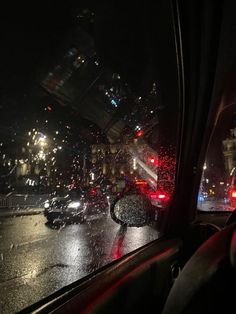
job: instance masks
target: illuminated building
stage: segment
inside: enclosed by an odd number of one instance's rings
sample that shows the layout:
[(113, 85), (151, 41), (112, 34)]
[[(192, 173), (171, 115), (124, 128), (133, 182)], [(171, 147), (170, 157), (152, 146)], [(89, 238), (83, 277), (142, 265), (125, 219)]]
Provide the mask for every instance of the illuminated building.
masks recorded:
[(230, 137), (229, 137), (224, 140), (223, 141), (223, 152), (225, 160), (225, 168), (228, 174), (230, 174), (231, 170), (236, 166), (236, 128), (230, 130)]
[(101, 176), (105, 177), (115, 184), (117, 181), (125, 178), (125, 176), (131, 176), (134, 172), (132, 165), (132, 160), (128, 150), (128, 146), (124, 144), (97, 144), (91, 146), (91, 171), (94, 175), (95, 180)]

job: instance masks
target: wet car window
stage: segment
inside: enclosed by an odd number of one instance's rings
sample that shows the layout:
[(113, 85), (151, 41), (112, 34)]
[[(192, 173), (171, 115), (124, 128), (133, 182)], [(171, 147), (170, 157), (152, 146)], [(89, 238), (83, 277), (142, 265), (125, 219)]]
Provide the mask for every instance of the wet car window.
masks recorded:
[(224, 211), (233, 211), (236, 207), (236, 157), (235, 153), (236, 137), (236, 118), (235, 113), (236, 107), (234, 103), (230, 104), (225, 104), (220, 115), (211, 139), (205, 161), (203, 169), (200, 187), (198, 197), (198, 209), (211, 212)]
[[(154, 33), (150, 35), (142, 25), (130, 30), (125, 28), (131, 12), (126, 11), (125, 20), (119, 19), (105, 28), (99, 24), (106, 10), (97, 17), (95, 9), (70, 1), (66, 4), (53, 4), (49, 1), (44, 8), (39, 5), (12, 10), (1, 23), (4, 33), (1, 63), (0, 136), (0, 282), (1, 293), (0, 302), (1, 313), (16, 312), (134, 250), (159, 237), (159, 231), (156, 224), (160, 212), (164, 212), (170, 202), (174, 187), (176, 150), (179, 108), (170, 97), (175, 97), (174, 82), (178, 85), (175, 70), (168, 80), (171, 90), (164, 90), (162, 82), (167, 65), (176, 69), (173, 28), (169, 22), (165, 35), (161, 37), (158, 48), (152, 47), (156, 29), (152, 24), (156, 19), (144, 18), (142, 24), (149, 23)], [(147, 223), (141, 227), (131, 227), (117, 223), (111, 216), (110, 209), (114, 200), (127, 194), (137, 194), (145, 196), (150, 205)], [(104, 35), (105, 40), (99, 42), (99, 29), (111, 33)], [(166, 44), (170, 52), (161, 55), (161, 50)], [(159, 55), (156, 61), (157, 50)]]

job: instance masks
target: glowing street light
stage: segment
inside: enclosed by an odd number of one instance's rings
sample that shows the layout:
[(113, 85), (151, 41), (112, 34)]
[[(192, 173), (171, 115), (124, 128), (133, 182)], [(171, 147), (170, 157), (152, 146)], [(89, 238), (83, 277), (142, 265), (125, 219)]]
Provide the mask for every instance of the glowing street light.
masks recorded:
[(39, 150), (38, 157), (39, 159), (44, 160), (46, 159), (46, 155), (42, 149), (40, 152)]
[(42, 147), (46, 146), (47, 144), (46, 136), (45, 135), (41, 135), (38, 140), (38, 144)]

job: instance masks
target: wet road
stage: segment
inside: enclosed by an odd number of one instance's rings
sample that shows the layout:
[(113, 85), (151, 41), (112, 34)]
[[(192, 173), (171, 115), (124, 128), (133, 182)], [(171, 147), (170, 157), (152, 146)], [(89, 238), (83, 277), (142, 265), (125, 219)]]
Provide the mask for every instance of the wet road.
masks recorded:
[(226, 199), (219, 199), (217, 200), (209, 201), (207, 200), (202, 202), (198, 202), (198, 207), (200, 210), (209, 212), (213, 211), (223, 211), (227, 212), (228, 211), (230, 212), (234, 210), (234, 209), (229, 203)]
[(0, 305), (1, 313), (14, 313), (39, 300), (49, 295), (59, 289), (81, 278), (117, 258), (159, 237), (157, 232), (153, 227), (132, 228), (124, 229), (110, 219), (107, 214), (102, 214), (90, 217), (86, 223), (62, 226), (55, 228), (47, 224), (44, 215), (37, 215), (7, 218), (0, 217)]

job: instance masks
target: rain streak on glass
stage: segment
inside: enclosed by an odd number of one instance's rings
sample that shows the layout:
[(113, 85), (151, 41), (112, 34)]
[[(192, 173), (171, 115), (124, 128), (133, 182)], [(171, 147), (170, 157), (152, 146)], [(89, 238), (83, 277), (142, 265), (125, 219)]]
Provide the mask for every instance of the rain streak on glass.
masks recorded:
[[(93, 29), (95, 14), (92, 9), (70, 9), (69, 22), (61, 12), (60, 19), (51, 22), (54, 11), (47, 17), (47, 10), (41, 14), (39, 23), (32, 26), (32, 34), (28, 27), (19, 27), (20, 36), (14, 35), (16, 46), (24, 47), (24, 55), (18, 55), (5, 62), (12, 73), (6, 74), (0, 106), (1, 125), (0, 130), (0, 283), (1, 290), (0, 305), (2, 313), (17, 312), (90, 273), (159, 237), (159, 233), (156, 226), (160, 212), (164, 211), (170, 202), (174, 187), (175, 165), (175, 141), (168, 139), (170, 131), (176, 134), (175, 126), (168, 120), (177, 114), (173, 111), (170, 115), (162, 99), (160, 82), (154, 77), (149, 79), (145, 89), (135, 89), (125, 76), (103, 62), (95, 48)], [(136, 220), (138, 228), (128, 228), (126, 223), (117, 222), (112, 209), (117, 201), (126, 196), (130, 197), (120, 202), (127, 212), (131, 199), (134, 208), (131, 222)], [(146, 77), (141, 77), (139, 81), (146, 81)], [(19, 46), (17, 37), (22, 38)], [(16, 82), (12, 82), (12, 77), (16, 77)], [(61, 25), (68, 22), (64, 29)], [(11, 52), (14, 56), (15, 46)]]

